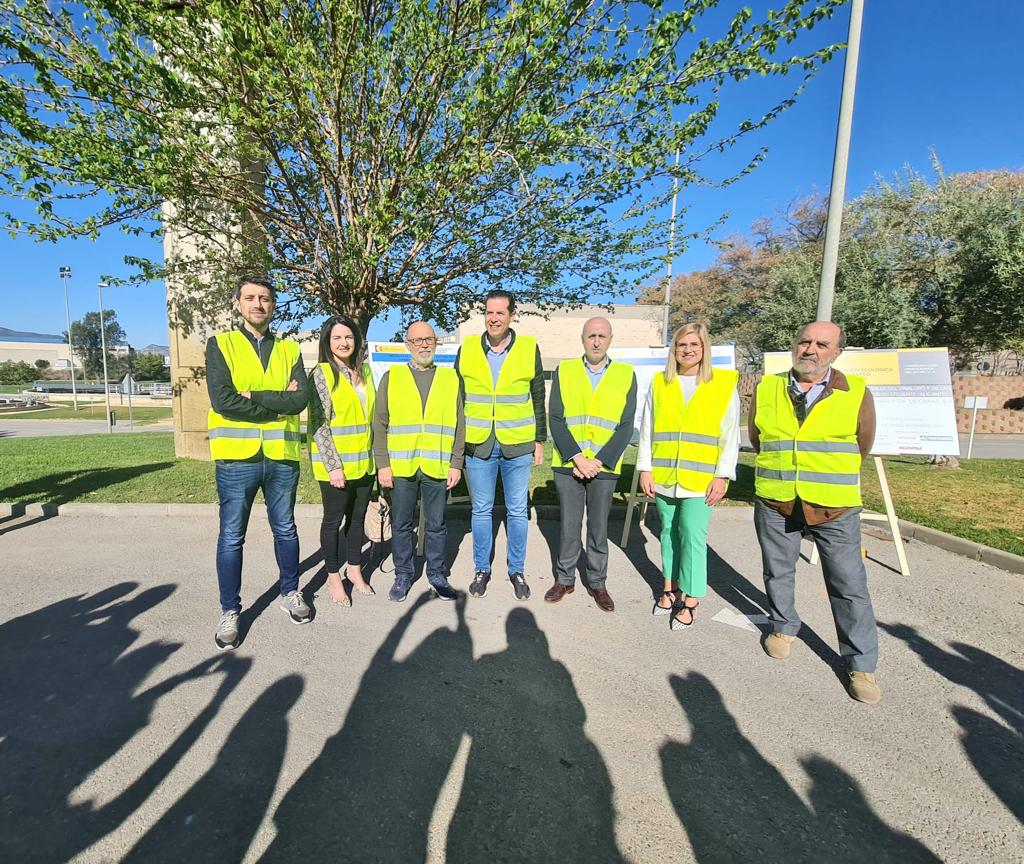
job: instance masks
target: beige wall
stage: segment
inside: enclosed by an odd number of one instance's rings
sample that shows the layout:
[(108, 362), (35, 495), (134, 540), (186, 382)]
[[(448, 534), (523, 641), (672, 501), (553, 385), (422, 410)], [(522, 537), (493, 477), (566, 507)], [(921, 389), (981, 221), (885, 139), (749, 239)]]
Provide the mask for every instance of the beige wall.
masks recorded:
[(63, 343), (8, 341), (0, 341), (0, 362), (12, 361), (16, 362), (23, 361), (32, 365), (38, 359), (48, 360), (53, 368), (68, 368), (68, 346)]
[[(536, 307), (522, 303), (518, 308), (513, 327), (517, 332), (536, 337), (546, 370), (554, 369), (561, 360), (580, 356), (582, 352), (581, 335), (583, 324), (591, 317), (599, 316), (608, 318), (613, 327), (613, 345), (622, 348), (644, 348), (662, 345), (662, 307), (627, 304), (616, 304), (610, 312), (602, 306), (585, 306), (577, 309), (552, 312), (545, 318), (535, 314)], [(484, 333), (484, 316), (480, 311), (457, 328), (459, 342)]]

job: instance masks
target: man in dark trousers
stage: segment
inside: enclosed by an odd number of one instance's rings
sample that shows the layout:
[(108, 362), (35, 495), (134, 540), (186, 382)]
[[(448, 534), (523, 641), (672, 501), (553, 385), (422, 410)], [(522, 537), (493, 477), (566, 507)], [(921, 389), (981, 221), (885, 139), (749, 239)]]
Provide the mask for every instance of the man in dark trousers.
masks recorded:
[(583, 358), (561, 361), (553, 379), (549, 407), (550, 430), (554, 444), (552, 465), (560, 507), (560, 544), (555, 570), (556, 583), (545, 593), (545, 601), (555, 604), (574, 591), (576, 565), (581, 551), (581, 534), (584, 511), (587, 515), (586, 589), (602, 611), (614, 612), (614, 603), (606, 588), (608, 549), (608, 523), (613, 495), (619, 479), (623, 454), (633, 432), (637, 384), (633, 368), (627, 364), (612, 361), (607, 353), (612, 340), (612, 327), (606, 318), (596, 317), (585, 322), (582, 333)]

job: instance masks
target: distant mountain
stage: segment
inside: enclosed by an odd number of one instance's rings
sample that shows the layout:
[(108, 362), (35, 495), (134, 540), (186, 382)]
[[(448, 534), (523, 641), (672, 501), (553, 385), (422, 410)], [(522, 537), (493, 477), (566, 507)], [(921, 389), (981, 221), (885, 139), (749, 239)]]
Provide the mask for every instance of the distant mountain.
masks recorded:
[(3, 327), (0, 327), (0, 341), (32, 342), (49, 343), (64, 343), (64, 336), (52, 334), (45, 334), (26, 331), (18, 331)]

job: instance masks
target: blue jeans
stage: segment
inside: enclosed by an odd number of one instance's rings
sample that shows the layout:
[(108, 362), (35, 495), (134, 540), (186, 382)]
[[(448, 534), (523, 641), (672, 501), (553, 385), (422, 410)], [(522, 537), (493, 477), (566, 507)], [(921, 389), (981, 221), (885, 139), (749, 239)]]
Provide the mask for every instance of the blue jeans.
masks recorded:
[(447, 531), (445, 519), (445, 508), (448, 494), (446, 480), (431, 478), (418, 471), (414, 477), (394, 477), (394, 486), (391, 494), (392, 512), (392, 549), (395, 577), (408, 584), (412, 583), (415, 573), (414, 516), (417, 499), (421, 494), (424, 511), (426, 573), (430, 584), (446, 580), (446, 559)]
[(299, 473), (298, 464), (264, 459), (259, 462), (215, 462), (215, 473), (219, 502), (220, 529), (217, 544), (216, 565), (222, 611), (241, 611), (240, 587), (243, 557), (242, 550), (253, 502), (259, 488), (263, 490), (280, 576), (280, 591), (282, 596), (298, 588), (299, 545), (294, 519), (294, 509)]
[(508, 460), (503, 456), (499, 445), (496, 441), (487, 460), (467, 455), (465, 464), (471, 488), (472, 504), (472, 526), (474, 569), (490, 573), (493, 547), (492, 518), (497, 478), (500, 471), (507, 513), (507, 565), (509, 574), (524, 573), (528, 530), (528, 487), (533, 455), (528, 453)]

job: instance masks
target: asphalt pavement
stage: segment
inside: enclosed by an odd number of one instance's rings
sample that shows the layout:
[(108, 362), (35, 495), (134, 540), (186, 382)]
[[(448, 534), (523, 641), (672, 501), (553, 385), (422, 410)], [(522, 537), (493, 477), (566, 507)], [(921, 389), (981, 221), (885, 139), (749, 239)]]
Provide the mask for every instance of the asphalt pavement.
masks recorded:
[[(0, 523), (0, 861), (63, 861), (638, 862), (1021, 861), (1024, 854), (1024, 658), (1021, 577), (917, 543), (908, 545), (912, 576), (898, 576), (892, 544), (865, 537), (871, 589), (880, 626), (882, 704), (870, 707), (850, 701), (840, 681), (835, 634), (819, 569), (801, 561), (797, 598), (805, 626), (788, 661), (768, 659), (759, 646), (765, 603), (750, 509), (719, 509), (711, 523), (710, 590), (688, 631), (674, 633), (650, 608), (660, 577), (654, 521), (634, 533), (628, 549), (611, 546), (609, 586), (617, 611), (603, 614), (580, 587), (557, 606), (544, 603), (559, 522), (531, 521), (527, 572), (534, 596), (515, 602), (504, 568), (504, 529), (498, 531), (496, 575), (485, 598), (448, 603), (431, 598), (421, 579), (404, 604), (388, 603), (390, 558), (369, 576), (378, 593), (344, 608), (329, 603), (317, 550), (318, 519), (299, 519), (304, 585), (316, 608), (313, 623), (295, 627), (278, 607), (272, 541), (258, 507), (245, 549), (243, 642), (235, 652), (217, 652), (212, 639), (219, 612), (213, 568), (215, 517), (22, 516)], [(464, 591), (473, 570), (468, 522), (451, 523), (452, 584)]]

